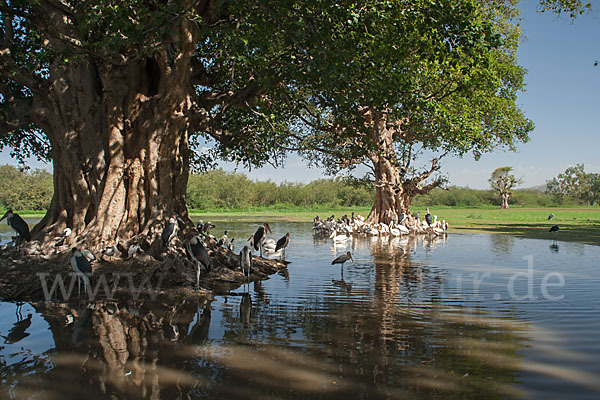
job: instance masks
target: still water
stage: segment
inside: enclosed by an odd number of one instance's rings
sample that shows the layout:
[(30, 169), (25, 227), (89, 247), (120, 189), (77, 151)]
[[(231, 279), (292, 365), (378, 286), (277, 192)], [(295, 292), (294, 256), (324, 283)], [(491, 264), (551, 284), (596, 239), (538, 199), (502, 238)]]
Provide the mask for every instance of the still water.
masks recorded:
[[(241, 398), (297, 399), (314, 398), (352, 399), (439, 398), (600, 398), (600, 247), (570, 243), (522, 239), (504, 235), (454, 234), (433, 241), (426, 238), (358, 238), (344, 247), (312, 236), (310, 224), (273, 222), (273, 239), (292, 233), (287, 255), (288, 271), (208, 301), (191, 298), (128, 299), (112, 301), (28, 304), (0, 303), (0, 398), (46, 399), (149, 398), (155, 399), (194, 398), (236, 399)], [(257, 223), (219, 222), (215, 234), (227, 229), (239, 246), (256, 229)], [(332, 259), (350, 249), (355, 259), (342, 268), (330, 265)]]

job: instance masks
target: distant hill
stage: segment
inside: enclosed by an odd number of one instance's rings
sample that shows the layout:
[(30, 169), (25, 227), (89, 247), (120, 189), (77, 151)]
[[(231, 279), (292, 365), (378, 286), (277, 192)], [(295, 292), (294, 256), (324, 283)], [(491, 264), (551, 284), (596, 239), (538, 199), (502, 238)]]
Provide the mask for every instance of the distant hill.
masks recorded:
[(541, 184), (543, 185), (539, 185), (525, 188), (519, 188), (516, 190), (533, 191), (545, 192), (546, 188), (546, 184)]

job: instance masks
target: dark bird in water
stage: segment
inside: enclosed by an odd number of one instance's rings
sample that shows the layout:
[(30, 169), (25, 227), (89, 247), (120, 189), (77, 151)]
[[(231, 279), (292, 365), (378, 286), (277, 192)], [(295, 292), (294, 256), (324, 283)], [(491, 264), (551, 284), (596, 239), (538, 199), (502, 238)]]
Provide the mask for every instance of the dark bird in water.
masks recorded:
[(547, 220), (552, 220), (554, 218), (554, 214), (552, 212), (547, 218)]
[(290, 235), (289, 231), (285, 236), (279, 239), (276, 244), (275, 251), (276, 252), (280, 250), (281, 249), (283, 249), (283, 252), (282, 257), (286, 256), (285, 255), (285, 250), (287, 247), (289, 243)]
[(240, 267), (241, 267), (244, 278), (248, 277), (248, 283), (249, 281), (249, 277), (252, 271), (252, 255), (249, 246), (245, 245), (242, 250), (241, 250), (239, 255), (240, 259)]
[(350, 251), (349, 250), (346, 254), (342, 255), (339, 256), (332, 261), (331, 265), (337, 264), (341, 264), (341, 267), (343, 267), (344, 263), (348, 261), (348, 260), (352, 260), (353, 262), (353, 259)]
[(223, 235), (219, 240), (217, 244), (219, 247), (224, 245), (227, 241), (228, 240), (227, 231), (225, 230)]
[(14, 323), (13, 326), (9, 331), (7, 336), (1, 336), (5, 339), (4, 344), (13, 344), (18, 342), (31, 334), (25, 332), (27, 328), (30, 328), (32, 315), (30, 312), (25, 319), (21, 319)]
[(553, 234), (554, 234), (554, 240), (556, 243), (556, 236), (560, 228), (559, 229), (559, 225), (554, 225), (550, 228), (549, 232)]
[(426, 208), (426, 212), (425, 219), (428, 225), (431, 226), (433, 222), (432, 217), (428, 208)]
[(196, 263), (197, 265), (197, 279), (196, 286), (199, 287), (199, 281), (201, 270), (203, 270), (207, 273), (210, 272), (211, 265), (210, 264), (210, 258), (206, 249), (204, 245), (200, 239), (198, 235), (194, 235), (186, 242), (186, 247), (189, 254)]
[(174, 216), (170, 218), (168, 222), (165, 226), (162, 232), (161, 237), (164, 245), (168, 247), (176, 235), (179, 227), (177, 222), (176, 215), (174, 215)]
[(72, 248), (70, 262), (74, 270), (77, 275), (78, 281), (78, 294), (80, 294), (80, 289), (82, 279), (84, 284), (84, 290), (87, 292), (91, 284), (92, 268), (90, 263), (82, 253), (80, 250), (75, 247)]
[(253, 245), (255, 250), (258, 251), (260, 248), (260, 255), (262, 258), (262, 245), (266, 238), (266, 232), (272, 233), (268, 223), (265, 222), (258, 228), (253, 237)]
[(26, 222), (17, 214), (12, 211), (12, 209), (8, 209), (6, 213), (0, 219), (0, 221), (7, 219), (7, 224), (17, 233), (19, 241), (25, 239), (23, 240), (29, 241), (31, 240), (31, 236), (29, 228)]

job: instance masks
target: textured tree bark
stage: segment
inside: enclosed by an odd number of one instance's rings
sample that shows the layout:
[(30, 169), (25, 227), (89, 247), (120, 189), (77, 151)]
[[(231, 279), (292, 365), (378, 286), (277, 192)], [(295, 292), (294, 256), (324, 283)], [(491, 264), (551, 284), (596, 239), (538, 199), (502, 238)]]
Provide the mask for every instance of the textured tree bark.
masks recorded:
[(67, 241), (97, 245), (102, 241), (111, 242), (118, 238), (127, 240), (140, 234), (151, 234), (164, 224), (166, 217), (176, 213), (183, 221), (188, 222), (185, 195), (189, 169), (188, 130), (190, 95), (187, 88), (191, 72), (190, 62), (194, 49), (194, 35), (190, 30), (187, 41), (181, 40), (182, 56), (171, 59), (168, 44), (151, 57), (139, 57), (122, 65), (112, 63), (94, 56), (82, 56), (66, 69), (57, 65), (51, 68), (52, 83), (46, 96), (51, 100), (46, 104), (36, 106), (35, 121), (46, 132), (51, 143), (54, 172), (54, 195), (46, 215), (33, 231), (33, 238), (44, 242), (53, 240), (68, 226), (74, 231)]
[(368, 157), (373, 167), (376, 192), (374, 204), (367, 218), (367, 222), (388, 224), (392, 222), (397, 223), (400, 213), (409, 213), (410, 206), (413, 198), (419, 194), (425, 194), (444, 183), (440, 176), (427, 184), (422, 183), (440, 168), (439, 161), (444, 155), (432, 160), (430, 169), (411, 177), (405, 176), (409, 165), (399, 162), (395, 147), (395, 141), (402, 140), (405, 135), (397, 122), (388, 122), (388, 118), (384, 113), (371, 111), (366, 114), (366, 123), (371, 129), (371, 139), (375, 150), (370, 152)]
[(377, 149), (369, 154), (369, 158), (372, 164), (375, 180), (376, 193), (374, 203), (370, 213), (367, 218), (367, 222), (384, 223), (388, 224), (393, 221), (398, 221), (399, 214), (408, 210), (408, 207), (405, 202), (403, 183), (403, 177), (398, 166), (397, 158), (394, 146), (394, 129), (388, 126), (386, 118), (382, 113), (374, 112), (370, 112), (367, 116), (367, 123), (371, 128), (371, 138)]
[(384, 223), (388, 224), (393, 221), (398, 221), (399, 214), (407, 211), (411, 200), (406, 198), (403, 188), (402, 179), (399, 171), (397, 167), (384, 157), (373, 155), (371, 158), (374, 168), (375, 176), (375, 200), (373, 206), (367, 219), (368, 222), (380, 223)]

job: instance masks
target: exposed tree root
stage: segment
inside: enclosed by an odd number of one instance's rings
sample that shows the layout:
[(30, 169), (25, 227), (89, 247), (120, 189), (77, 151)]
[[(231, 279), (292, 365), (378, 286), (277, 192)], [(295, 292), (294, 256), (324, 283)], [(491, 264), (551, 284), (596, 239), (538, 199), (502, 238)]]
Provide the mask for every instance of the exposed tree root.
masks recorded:
[[(160, 253), (151, 247), (141, 253), (125, 259), (121, 257), (102, 258), (99, 251), (94, 252), (97, 259), (92, 261), (93, 279), (89, 291), (85, 294), (83, 286), (79, 297), (96, 299), (132, 296), (136, 298), (142, 296), (164, 294), (174, 294), (186, 296), (194, 296), (218, 293), (220, 284), (225, 284), (230, 287), (242, 284), (244, 277), (240, 268), (238, 254), (217, 246), (214, 240), (208, 239), (208, 249), (212, 266), (210, 273), (201, 272), (200, 287), (196, 289), (196, 265), (186, 253), (182, 242), (176, 239), (168, 249), (163, 249)], [(4, 300), (20, 301), (53, 300), (64, 301), (78, 296), (78, 282), (70, 263), (70, 249), (33, 241), (3, 250), (0, 254), (0, 298)], [(286, 263), (254, 256), (253, 261), (253, 272), (250, 277), (250, 281), (268, 279), (268, 276), (286, 268)]]

